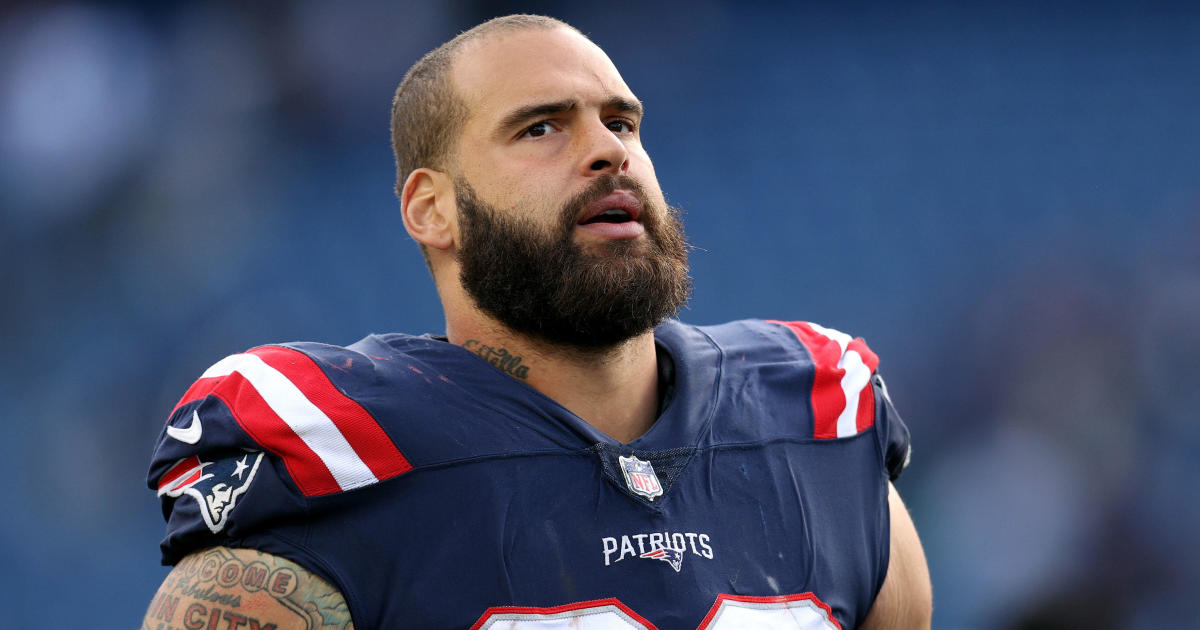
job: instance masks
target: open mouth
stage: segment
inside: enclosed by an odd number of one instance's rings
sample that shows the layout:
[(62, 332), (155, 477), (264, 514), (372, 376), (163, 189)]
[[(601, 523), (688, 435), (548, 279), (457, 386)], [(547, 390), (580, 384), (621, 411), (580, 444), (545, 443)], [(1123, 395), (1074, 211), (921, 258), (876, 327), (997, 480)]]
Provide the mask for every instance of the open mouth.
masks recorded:
[(629, 190), (616, 190), (587, 204), (578, 223), (582, 225), (587, 225), (601, 223), (617, 224), (638, 221), (643, 210), (643, 205), (640, 199)]
[(610, 223), (615, 224), (628, 222), (634, 220), (633, 216), (626, 210), (617, 208), (613, 208), (604, 211), (585, 220), (580, 222), (581, 225), (586, 225), (600, 223)]
[(577, 224), (578, 228), (595, 237), (611, 239), (635, 239), (645, 234), (645, 227), (640, 220), (644, 209), (640, 198), (628, 190), (616, 190), (587, 204)]

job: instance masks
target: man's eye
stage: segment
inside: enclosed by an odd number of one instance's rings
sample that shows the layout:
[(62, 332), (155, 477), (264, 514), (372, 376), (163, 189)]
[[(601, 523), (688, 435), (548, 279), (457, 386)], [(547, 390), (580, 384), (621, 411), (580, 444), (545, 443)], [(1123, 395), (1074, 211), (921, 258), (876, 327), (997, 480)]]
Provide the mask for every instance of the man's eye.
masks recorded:
[(528, 127), (522, 135), (529, 137), (541, 137), (553, 132), (554, 130), (553, 126), (548, 122), (539, 122)]
[(618, 133), (630, 133), (634, 131), (634, 124), (630, 121), (626, 119), (615, 119), (606, 123), (609, 130)]

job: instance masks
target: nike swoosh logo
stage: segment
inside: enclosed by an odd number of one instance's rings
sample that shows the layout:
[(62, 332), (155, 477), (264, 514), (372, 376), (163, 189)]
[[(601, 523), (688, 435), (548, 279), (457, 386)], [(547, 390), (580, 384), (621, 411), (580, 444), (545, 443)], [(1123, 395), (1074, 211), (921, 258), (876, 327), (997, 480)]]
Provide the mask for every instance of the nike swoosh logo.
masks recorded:
[(168, 435), (175, 439), (188, 444), (195, 444), (201, 439), (202, 433), (202, 425), (197, 411), (193, 411), (193, 415), (191, 423), (187, 428), (179, 428), (174, 426), (168, 425), (166, 431)]

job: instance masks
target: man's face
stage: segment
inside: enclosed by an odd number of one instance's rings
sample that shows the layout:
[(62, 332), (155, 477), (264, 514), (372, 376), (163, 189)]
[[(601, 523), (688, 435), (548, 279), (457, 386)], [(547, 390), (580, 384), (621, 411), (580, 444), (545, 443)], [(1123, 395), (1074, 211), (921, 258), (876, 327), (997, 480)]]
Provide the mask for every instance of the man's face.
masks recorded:
[(454, 69), (455, 86), (471, 112), (458, 145), (455, 183), (459, 214), (457, 250), (461, 282), (479, 307), (512, 329), (550, 342), (582, 348), (607, 347), (639, 334), (678, 310), (689, 293), (685, 244), (676, 214), (666, 205), (650, 161), (640, 143), (641, 106), (602, 51), (586, 39), (566, 29), (525, 31), (497, 36), (463, 52)]
[[(564, 28), (528, 30), (494, 35), (466, 47), (455, 62), (451, 76), (456, 91), (470, 112), (455, 149), (455, 175), (470, 182), (479, 196), (505, 213), (518, 213), (545, 226), (557, 221), (555, 213), (562, 203), (584, 190), (594, 179), (606, 175), (626, 175), (639, 183), (649, 200), (661, 207), (665, 205), (654, 168), (640, 141), (641, 105), (605, 54), (597, 46), (575, 32)], [(592, 226), (576, 233), (581, 242), (590, 243), (635, 236), (636, 224), (613, 229)]]

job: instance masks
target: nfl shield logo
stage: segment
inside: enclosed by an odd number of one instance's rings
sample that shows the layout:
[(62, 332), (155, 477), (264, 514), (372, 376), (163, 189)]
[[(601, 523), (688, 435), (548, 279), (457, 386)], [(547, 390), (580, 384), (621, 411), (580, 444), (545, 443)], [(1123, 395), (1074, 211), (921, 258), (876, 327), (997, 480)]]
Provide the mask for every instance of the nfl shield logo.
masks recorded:
[(652, 466), (649, 462), (641, 460), (633, 456), (628, 457), (620, 456), (618, 460), (629, 489), (636, 494), (644, 496), (650, 501), (663, 494), (663, 490)]

